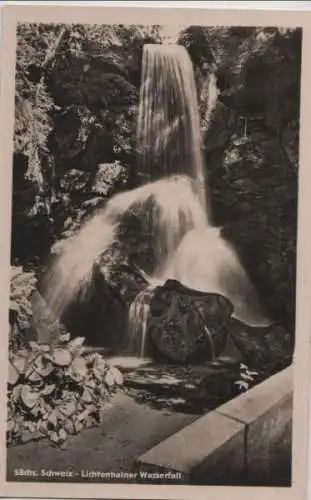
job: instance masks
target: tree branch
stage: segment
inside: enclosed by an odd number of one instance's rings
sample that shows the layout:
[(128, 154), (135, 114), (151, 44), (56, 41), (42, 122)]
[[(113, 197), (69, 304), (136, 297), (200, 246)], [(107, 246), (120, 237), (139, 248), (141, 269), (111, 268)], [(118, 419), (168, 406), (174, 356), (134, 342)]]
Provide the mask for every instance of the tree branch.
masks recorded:
[(60, 32), (55, 41), (53, 45), (49, 46), (43, 63), (41, 67), (41, 68), (44, 72), (48, 67), (50, 63), (54, 60), (61, 43), (67, 30), (67, 26), (66, 28), (65, 26), (61, 28)]

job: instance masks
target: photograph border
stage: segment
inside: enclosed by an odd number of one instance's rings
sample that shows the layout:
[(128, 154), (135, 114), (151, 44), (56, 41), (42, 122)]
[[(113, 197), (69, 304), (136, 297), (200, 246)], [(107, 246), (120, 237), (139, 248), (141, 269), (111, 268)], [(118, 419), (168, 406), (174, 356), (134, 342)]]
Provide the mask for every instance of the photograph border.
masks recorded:
[[(2, 27), (0, 128), (1, 187), (0, 206), (1, 227), (3, 236), (0, 242), (0, 274), (1, 278), (0, 295), (0, 320), (3, 343), (0, 353), (0, 374), (2, 398), (3, 403), (0, 407), (0, 426), (2, 430), (0, 440), (0, 494), (5, 497), (58, 498), (96, 498), (175, 499), (188, 498), (203, 499), (209, 494), (215, 500), (222, 497), (241, 500), (248, 499), (250, 494), (269, 495), (269, 499), (304, 499), (307, 494), (308, 463), (307, 458), (309, 434), (308, 430), (310, 362), (311, 290), (311, 236), (309, 228), (311, 201), (311, 173), (309, 148), (311, 143), (311, 59), (307, 52), (311, 44), (311, 12), (304, 11), (215, 9), (171, 7), (94, 6), (18, 5), (5, 5), (2, 10)], [(278, 487), (259, 487), (221, 486), (169, 486), (118, 484), (27, 483), (6, 481), (6, 443), (5, 439), (6, 417), (6, 398), (8, 355), (8, 326), (12, 188), (12, 160), (13, 156), (16, 26), (19, 22), (115, 24), (164, 24), (179, 25), (184, 24), (242, 26), (276, 26), (301, 27), (303, 31), (301, 82), (298, 215), (296, 318), (296, 340), (294, 357), (293, 432), (292, 457), (292, 486), (288, 488)]]

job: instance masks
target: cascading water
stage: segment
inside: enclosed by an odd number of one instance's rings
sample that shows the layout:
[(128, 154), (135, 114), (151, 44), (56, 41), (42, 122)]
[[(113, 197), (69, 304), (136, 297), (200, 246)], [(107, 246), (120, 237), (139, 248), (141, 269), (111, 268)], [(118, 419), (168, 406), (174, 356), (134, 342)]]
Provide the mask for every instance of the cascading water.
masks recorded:
[[(152, 296), (152, 290), (158, 285), (164, 284), (167, 279), (174, 279), (191, 288), (206, 292), (223, 294), (232, 301), (235, 307), (235, 316), (247, 323), (264, 325), (269, 323), (262, 310), (255, 290), (247, 276), (235, 252), (221, 237), (219, 229), (211, 227), (212, 218), (207, 190), (205, 169), (202, 152), (200, 118), (193, 67), (188, 53), (184, 47), (176, 45), (145, 45), (143, 53), (142, 76), (137, 133), (138, 167), (145, 182), (159, 176), (166, 179), (173, 174), (187, 175), (193, 179), (197, 196), (205, 215), (204, 228), (201, 219), (199, 224), (195, 223), (193, 230), (189, 224), (185, 224), (185, 237), (177, 251), (169, 253), (169, 258), (165, 261), (161, 260), (161, 273), (157, 273), (156, 280), (151, 275), (146, 292), (139, 293), (130, 309), (131, 346), (138, 342), (142, 354), (146, 341), (146, 332), (150, 300)], [(217, 91), (214, 76), (210, 75), (207, 84), (207, 107), (204, 122), (208, 122), (217, 98)], [(163, 194), (166, 210), (171, 210), (173, 205), (178, 206), (178, 201), (170, 191)], [(172, 232), (174, 225), (164, 229)]]
[(116, 195), (74, 236), (65, 242), (61, 255), (48, 272), (45, 296), (50, 307), (56, 316), (61, 316), (73, 299), (83, 298), (92, 279), (92, 272), (97, 259), (118, 239), (118, 230), (125, 214), (136, 207), (148, 207), (146, 217), (149, 222), (149, 231), (154, 236), (156, 264), (150, 277), (147, 276), (148, 286), (136, 296), (129, 309), (129, 326), (128, 337), (132, 355), (144, 356), (145, 351), (149, 305), (155, 287), (172, 278), (191, 288), (224, 295), (233, 303), (236, 318), (249, 324), (267, 324), (267, 320), (260, 307), (255, 291), (232, 248), (221, 237), (219, 229), (212, 227), (201, 148), (201, 132), (196, 89), (191, 61), (186, 50), (179, 45), (145, 45), (143, 53), (142, 81), (139, 108), (137, 137), (138, 153), (137, 169), (142, 177), (142, 185), (132, 190)]
[(119, 226), (125, 214), (130, 211), (135, 211), (136, 206), (149, 206), (149, 213), (145, 215), (149, 221), (150, 231), (154, 234), (156, 243), (155, 253), (157, 264), (154, 270), (152, 279), (153, 283), (161, 282), (163, 273), (185, 235), (191, 230), (196, 228), (202, 230), (206, 225), (205, 213), (194, 191), (193, 182), (186, 176), (173, 176), (167, 179), (162, 179), (116, 195), (107, 202), (106, 206), (85, 224), (78, 233), (65, 242), (60, 256), (47, 274), (45, 296), (50, 307), (56, 316), (61, 316), (71, 301), (79, 296), (83, 300), (88, 290), (88, 286), (91, 281), (94, 265), (99, 258), (117, 239)]
[(144, 357), (146, 350), (146, 344), (147, 326), (150, 304), (152, 297), (155, 284), (150, 284), (146, 289), (139, 293), (129, 308), (129, 338), (128, 347), (129, 353), (133, 353), (137, 354), (141, 357)]
[(143, 51), (142, 70), (142, 81), (141, 85), (137, 133), (138, 169), (145, 182), (157, 178), (166, 178), (174, 174), (186, 175), (194, 180), (196, 190), (207, 218), (209, 219), (211, 214), (207, 207), (206, 183), (202, 153), (200, 117), (199, 118), (197, 93), (192, 62), (186, 49), (182, 46), (171, 44), (158, 45), (146, 44)]

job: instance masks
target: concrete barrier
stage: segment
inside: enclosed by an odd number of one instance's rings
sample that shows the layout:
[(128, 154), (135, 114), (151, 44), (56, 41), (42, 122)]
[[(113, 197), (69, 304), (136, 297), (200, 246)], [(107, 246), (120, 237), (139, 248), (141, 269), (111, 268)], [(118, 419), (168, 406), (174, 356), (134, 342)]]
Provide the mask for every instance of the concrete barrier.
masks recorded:
[(137, 464), (141, 476), (148, 470), (149, 480), (158, 477), (160, 483), (169, 483), (171, 480), (168, 473), (178, 473), (183, 484), (229, 485), (291, 486), (291, 431), (292, 413), (293, 367), (291, 366), (197, 420), (148, 451), (138, 459)]

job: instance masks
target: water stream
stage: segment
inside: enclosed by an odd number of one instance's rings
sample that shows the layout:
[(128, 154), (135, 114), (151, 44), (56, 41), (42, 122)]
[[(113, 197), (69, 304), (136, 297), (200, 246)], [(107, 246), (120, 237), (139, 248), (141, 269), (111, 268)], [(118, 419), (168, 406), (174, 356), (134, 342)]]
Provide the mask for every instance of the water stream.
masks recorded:
[(91, 218), (75, 236), (66, 241), (61, 255), (49, 271), (45, 295), (49, 305), (57, 316), (61, 316), (73, 299), (85, 296), (92, 278), (94, 265), (100, 257), (116, 240), (119, 226), (125, 213), (138, 206), (145, 206), (148, 201), (152, 201), (148, 212), (149, 230), (156, 242), (156, 265), (152, 275), (147, 276), (148, 286), (138, 294), (129, 309), (129, 329), (128, 334), (131, 354), (143, 357), (145, 352), (149, 306), (154, 289), (169, 279), (176, 279), (188, 287), (205, 292), (222, 294), (232, 301), (235, 316), (249, 325), (262, 325), (269, 323), (260, 306), (256, 292), (233, 249), (221, 236), (220, 230), (211, 225), (212, 217), (207, 186), (206, 168), (203, 161), (199, 112), (196, 88), (191, 60), (185, 48), (177, 45), (144, 45), (137, 133), (137, 170), (140, 175), (140, 183), (137, 188), (116, 195), (107, 202), (106, 206)]

